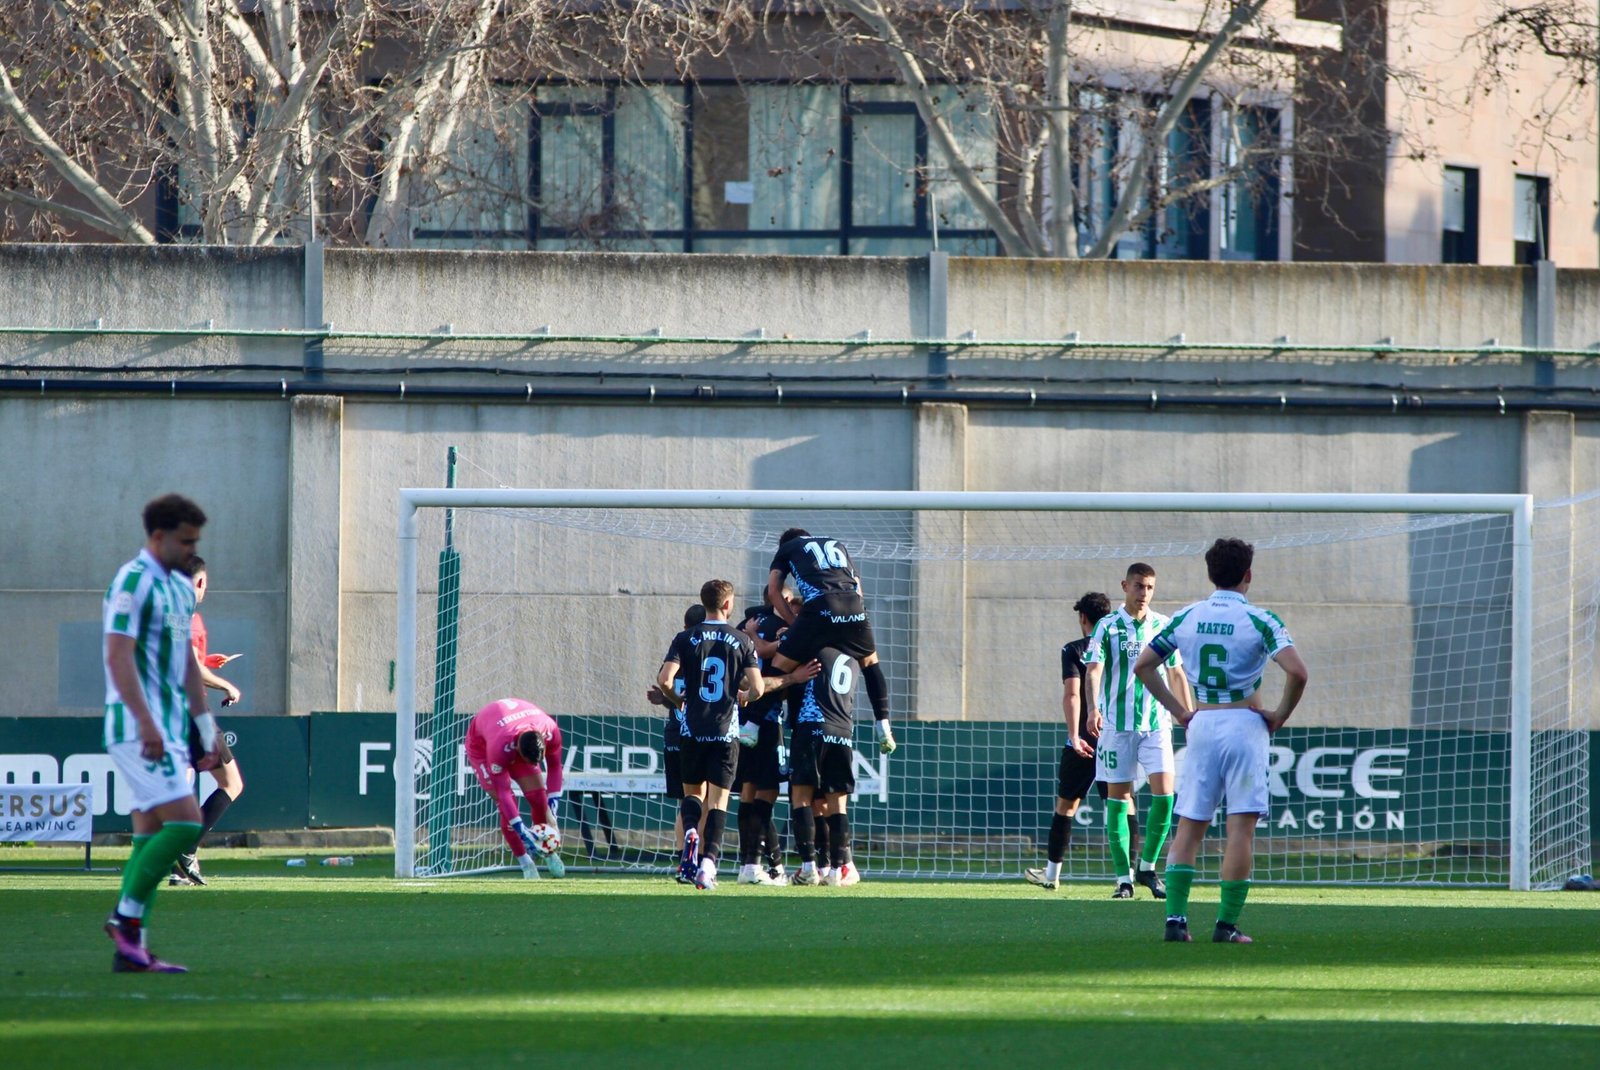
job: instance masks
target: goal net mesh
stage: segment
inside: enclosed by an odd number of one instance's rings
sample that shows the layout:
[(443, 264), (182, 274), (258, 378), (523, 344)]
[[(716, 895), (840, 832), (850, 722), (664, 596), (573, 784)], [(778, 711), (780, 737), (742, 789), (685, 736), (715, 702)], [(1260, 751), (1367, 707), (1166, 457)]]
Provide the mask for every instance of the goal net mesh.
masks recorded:
[[(1043, 861), (1063, 740), (1060, 647), (1081, 635), (1072, 605), (1086, 591), (1106, 592), (1116, 606), (1127, 564), (1144, 560), (1158, 571), (1154, 609), (1167, 614), (1210, 593), (1201, 554), (1217, 535), (1241, 536), (1257, 547), (1252, 599), (1282, 616), (1313, 675), (1305, 699), (1270, 749), (1271, 812), (1258, 829), (1256, 878), (1264, 881), (1506, 885), (1511, 833), (1512, 524), (1504, 515), (1008, 512), (460, 508), (419, 510), (415, 767), (399, 803), (415, 807), (417, 876), (478, 872), (512, 865), (493, 808), (464, 759), (465, 728), (475, 710), (501, 697), (527, 698), (561, 720), (565, 739), (564, 859), (570, 869), (667, 873), (676, 805), (664, 795), (662, 713), (644, 693), (705, 579), (733, 581), (737, 611), (759, 601), (779, 531), (795, 525), (844, 543), (857, 565), (889, 685), (898, 752), (879, 756), (861, 697), (851, 828), (863, 875), (1011, 879)], [(1597, 723), (1591, 686), (1597, 588), (1594, 538), (1600, 504), (1593, 496), (1540, 507), (1535, 525), (1531, 795), (1533, 884), (1552, 887), (1589, 863), (1588, 734)], [(1076, 814), (1063, 877), (1110, 880), (1103, 805), (1093, 791)], [(1202, 852), (1202, 873), (1214, 871), (1222, 840), (1213, 833)], [(1275, 703), (1282, 674), (1269, 666), (1261, 699)], [(736, 823), (730, 819), (723, 858), (736, 857)], [(780, 801), (776, 821), (788, 848), (787, 805)], [(1148, 790), (1140, 773), (1138, 816), (1148, 814)], [(1182, 730), (1175, 743), (1182, 785)]]

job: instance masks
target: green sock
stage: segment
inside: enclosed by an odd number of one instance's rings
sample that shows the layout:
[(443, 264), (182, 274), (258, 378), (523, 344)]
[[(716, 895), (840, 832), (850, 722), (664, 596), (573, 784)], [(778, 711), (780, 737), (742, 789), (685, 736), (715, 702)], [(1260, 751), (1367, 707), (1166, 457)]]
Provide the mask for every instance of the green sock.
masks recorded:
[(168, 821), (146, 844), (124, 874), (124, 897), (147, 907), (156, 891), (170, 872), (179, 855), (191, 851), (200, 840), (202, 827), (199, 822), (178, 822)]
[(1141, 861), (1153, 868), (1158, 859), (1171, 828), (1174, 799), (1174, 795), (1152, 795), (1150, 809), (1145, 825), (1145, 840), (1140, 853)]
[(1196, 871), (1193, 865), (1178, 863), (1169, 863), (1164, 873), (1167, 895), (1165, 902), (1168, 917), (1187, 917), (1187, 906)]
[(132, 899), (138, 859), (154, 836), (147, 834), (135, 834), (132, 839), (132, 849), (123, 870), (120, 891), (120, 897), (125, 900)]
[(1218, 914), (1218, 924), (1236, 925), (1246, 901), (1251, 882), (1248, 878), (1244, 880), (1224, 880), (1220, 882), (1220, 894)]
[(1129, 802), (1116, 799), (1106, 799), (1106, 820), (1107, 834), (1114, 872), (1118, 881), (1126, 881), (1130, 870), (1129, 846), (1130, 838), (1127, 816), (1129, 808)]

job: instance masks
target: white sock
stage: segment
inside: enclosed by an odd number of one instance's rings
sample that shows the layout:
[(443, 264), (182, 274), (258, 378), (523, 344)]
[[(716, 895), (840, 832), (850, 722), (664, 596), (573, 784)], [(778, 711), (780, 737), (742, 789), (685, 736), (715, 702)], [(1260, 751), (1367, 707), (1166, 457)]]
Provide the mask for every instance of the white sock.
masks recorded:
[(1137, 868), (1139, 872), (1153, 872), (1155, 868), (1154, 864), (1140, 859)]
[(801, 867), (801, 872), (807, 875), (815, 874), (816, 868), (814, 861), (803, 861)]
[(518, 858), (519, 865), (524, 873), (535, 868), (535, 864), (531, 854), (524, 854)]
[(1057, 882), (1061, 868), (1062, 863), (1058, 862), (1047, 862), (1044, 872), (1044, 878), (1046, 882)]
[(136, 919), (142, 919), (145, 909), (145, 904), (127, 897), (122, 897), (117, 905), (116, 912), (124, 917)]

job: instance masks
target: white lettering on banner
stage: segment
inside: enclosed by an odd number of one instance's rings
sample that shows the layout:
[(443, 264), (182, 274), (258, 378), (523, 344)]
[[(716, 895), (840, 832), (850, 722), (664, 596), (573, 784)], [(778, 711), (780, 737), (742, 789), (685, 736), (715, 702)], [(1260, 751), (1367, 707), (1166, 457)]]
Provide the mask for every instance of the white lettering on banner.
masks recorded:
[(61, 781), (70, 784), (87, 783), (93, 787), (96, 815), (104, 815), (112, 804), (118, 814), (130, 813), (134, 803), (131, 786), (126, 783), (116, 768), (115, 763), (107, 753), (72, 754), (63, 761)]
[(0, 785), (54, 784), (59, 781), (59, 767), (55, 758), (47, 754), (0, 754)]
[(587, 745), (582, 748), (583, 752), (583, 763), (582, 772), (604, 772), (613, 771), (613, 765), (609, 761), (602, 763), (599, 760), (601, 756), (609, 756), (617, 750), (614, 746), (606, 745)]
[(383, 774), (388, 766), (382, 763), (374, 764), (369, 760), (369, 756), (378, 752), (388, 753), (393, 746), (386, 742), (362, 742), (359, 746), (358, 775), (358, 795), (365, 796), (369, 794), (368, 773)]
[(91, 837), (94, 806), (93, 787), (85, 784), (18, 784), (0, 786), (0, 841), (9, 840), (86, 843)]
[(1290, 793), (1285, 777), (1294, 768), (1295, 754), (1291, 748), (1279, 746), (1270, 746), (1268, 757), (1268, 782), (1269, 796), (1275, 798), (1288, 798)]
[(622, 750), (622, 770), (626, 773), (645, 776), (656, 774), (660, 769), (660, 758), (654, 748), (642, 746), (624, 746)]
[(1383, 758), (1397, 758), (1403, 761), (1409, 757), (1409, 748), (1376, 748), (1360, 752), (1351, 768), (1352, 783), (1356, 795), (1361, 797), (1391, 799), (1402, 797), (1399, 789), (1380, 789), (1373, 784), (1373, 777), (1390, 778), (1404, 776), (1404, 765), (1376, 765)]
[(1356, 753), (1354, 748), (1336, 747), (1315, 747), (1307, 750), (1297, 763), (1296, 772), (1296, 784), (1302, 794), (1308, 798), (1331, 799), (1343, 798), (1345, 793), (1342, 787), (1323, 788), (1318, 783), (1319, 774), (1334, 777), (1348, 772), (1348, 767), (1341, 765), (1330, 765), (1323, 769), (1320, 764), (1325, 757), (1351, 755)]

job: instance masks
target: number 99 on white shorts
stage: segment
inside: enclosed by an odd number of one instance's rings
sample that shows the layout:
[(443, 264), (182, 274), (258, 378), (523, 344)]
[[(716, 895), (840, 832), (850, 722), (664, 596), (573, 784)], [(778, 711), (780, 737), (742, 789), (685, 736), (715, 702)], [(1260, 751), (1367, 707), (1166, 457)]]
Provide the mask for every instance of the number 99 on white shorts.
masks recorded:
[(147, 811), (193, 793), (190, 764), (186, 746), (180, 749), (168, 740), (163, 758), (151, 762), (142, 756), (140, 742), (126, 742), (111, 744), (107, 749), (125, 783), (131, 788), (135, 810)]
[(1104, 729), (1099, 736), (1096, 751), (1096, 779), (1110, 783), (1133, 783), (1137, 778), (1137, 767), (1143, 767), (1145, 775), (1170, 772), (1175, 768), (1170, 730), (1141, 731)]

